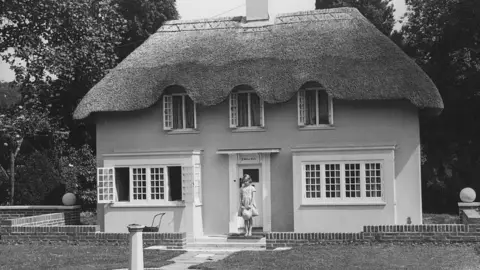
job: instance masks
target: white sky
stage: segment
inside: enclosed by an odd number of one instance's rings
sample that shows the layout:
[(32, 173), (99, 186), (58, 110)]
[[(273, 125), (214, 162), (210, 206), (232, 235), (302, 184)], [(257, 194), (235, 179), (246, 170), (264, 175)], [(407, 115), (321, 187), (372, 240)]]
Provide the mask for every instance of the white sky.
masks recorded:
[[(246, 0), (177, 0), (177, 9), (182, 19), (195, 19), (213, 17), (221, 17), (230, 16), (245, 15), (245, 4)], [(14, 72), (10, 70), (8, 65), (2, 61), (0, 61), (0, 81), (12, 81), (14, 78)], [(398, 20), (406, 12), (405, 0), (392, 0), (396, 10), (395, 17)], [(294, 1), (296, 0), (274, 0), (277, 1), (282, 1), (287, 2)]]

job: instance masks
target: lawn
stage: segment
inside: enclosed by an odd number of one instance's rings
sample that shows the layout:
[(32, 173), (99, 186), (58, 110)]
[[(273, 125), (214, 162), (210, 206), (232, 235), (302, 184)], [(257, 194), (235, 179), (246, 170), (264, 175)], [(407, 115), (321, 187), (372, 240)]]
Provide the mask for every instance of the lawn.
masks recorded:
[(297, 247), (291, 250), (281, 251), (243, 252), (235, 253), (221, 261), (205, 263), (201, 265), (190, 267), (190, 269), (227, 269), (231, 270), (276, 269), (373, 269), (453, 269), (460, 270), (479, 269), (480, 259), (474, 245), (462, 244), (452, 244), (448, 245), (428, 243), (429, 244), (348, 244), (339, 244)]
[[(52, 269), (72, 270), (76, 269), (80, 270), (97, 269), (110, 269), (128, 268), (129, 252), (128, 247), (122, 246), (78, 246), (64, 244), (66, 245), (0, 245), (0, 269), (4, 270), (27, 269)], [(159, 267), (173, 263), (169, 260), (183, 253), (182, 251), (172, 251), (144, 250), (144, 257), (145, 267)]]

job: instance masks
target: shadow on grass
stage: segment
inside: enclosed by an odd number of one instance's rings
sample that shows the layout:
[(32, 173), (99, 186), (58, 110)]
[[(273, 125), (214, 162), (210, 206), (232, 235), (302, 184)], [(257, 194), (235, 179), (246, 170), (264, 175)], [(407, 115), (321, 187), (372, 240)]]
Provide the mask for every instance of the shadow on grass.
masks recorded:
[(451, 244), (447, 245), (432, 243), (423, 243), (421, 244), (339, 244), (308, 246), (299, 247), (286, 251), (239, 252), (217, 262), (210, 262), (191, 267), (188, 269), (218, 269), (241, 270), (264, 269), (347, 269), (461, 269), (478, 269), (480, 258), (475, 249), (475, 245), (467, 244)]

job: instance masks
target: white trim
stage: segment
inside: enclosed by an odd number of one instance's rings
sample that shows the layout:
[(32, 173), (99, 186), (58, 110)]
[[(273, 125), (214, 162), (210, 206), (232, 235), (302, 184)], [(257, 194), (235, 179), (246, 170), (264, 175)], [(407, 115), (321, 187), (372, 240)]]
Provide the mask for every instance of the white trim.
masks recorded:
[(180, 155), (198, 155), (202, 153), (202, 150), (168, 150), (164, 151), (154, 151), (148, 152), (150, 151), (140, 152), (126, 152), (110, 153), (101, 155), (105, 158), (116, 157), (128, 157), (149, 156), (170, 156), (175, 155), (173, 156)]
[(216, 154), (226, 154), (230, 155), (235, 154), (250, 154), (259, 153), (257, 154), (266, 153), (278, 153), (280, 152), (280, 148), (268, 148), (264, 149), (221, 149), (217, 150)]
[(171, 208), (180, 207), (184, 207), (187, 205), (182, 201), (170, 201), (163, 204), (152, 203), (146, 204), (141, 204), (134, 202), (133, 203), (127, 202), (117, 202), (111, 203), (110, 202), (109, 207), (116, 208)]
[[(385, 174), (383, 165), (384, 161), (383, 159), (364, 159), (360, 160), (335, 160), (313, 161), (303, 161), (299, 163), (302, 168), (301, 183), (301, 188), (302, 196), (301, 205), (316, 204), (320, 205), (325, 204), (335, 205), (336, 204), (348, 204), (365, 203), (369, 204), (374, 203), (386, 203), (385, 198)], [(379, 163), (381, 172), (381, 197), (367, 197), (361, 194), (363, 196), (350, 198), (346, 197), (345, 167), (345, 165), (350, 163), (360, 163), (362, 168), (366, 168), (361, 164), (372, 163)], [(320, 183), (321, 197), (309, 198), (305, 196), (306, 192), (305, 165), (320, 165)], [(326, 188), (325, 165), (327, 164), (332, 164), (339, 165), (340, 173), (340, 197), (334, 197), (326, 198)], [(361, 169), (360, 174), (364, 176)], [(361, 183), (364, 182), (361, 177)], [(361, 185), (361, 191), (363, 188)]]
[(310, 152), (314, 152), (337, 151), (372, 151), (381, 150), (379, 151), (395, 150), (397, 149), (396, 145), (354, 145), (344, 146), (324, 145), (301, 145), (303, 146), (292, 147), (291, 150), (293, 153)]
[[(264, 103), (264, 100), (253, 90), (239, 90), (230, 94), (229, 111), (230, 127), (234, 130), (241, 129), (244, 131), (258, 131), (252, 129), (263, 129), (265, 126)], [(238, 94), (247, 94), (247, 120), (248, 124), (246, 127), (242, 126), (242, 127), (238, 126), (239, 113), (238, 100)], [(252, 126), (251, 107), (251, 95), (253, 94), (257, 95), (259, 99), (260, 113), (260, 126)], [(232, 111), (232, 107), (235, 109)]]
[(316, 206), (384, 206), (388, 204), (385, 202), (364, 202), (360, 201), (358, 202), (325, 202), (307, 203), (304, 204), (302, 203), (299, 205), (303, 207)]
[(238, 214), (237, 203), (231, 199), (235, 197), (235, 192), (238, 192), (239, 183), (237, 178), (238, 176), (236, 163), (237, 161), (237, 155), (233, 154), (229, 154), (229, 179), (228, 177), (229, 185), (229, 214), (230, 212), (229, 219), (229, 233), (238, 233), (238, 225), (237, 220)]
[(270, 154), (262, 153), (261, 156), (262, 168), (263, 180), (263, 188), (262, 192), (263, 198), (263, 232), (270, 232), (271, 230), (271, 192), (271, 167)]
[(230, 128), (236, 128), (238, 125), (238, 97), (237, 93), (235, 93), (231, 92), (229, 98), (229, 124)]
[[(186, 108), (186, 97), (189, 97), (187, 93), (174, 93), (172, 94), (164, 95), (164, 106), (163, 110), (164, 116), (164, 130), (167, 131), (195, 131), (197, 127), (196, 107), (196, 103), (192, 100), (193, 104), (193, 110), (194, 123), (193, 128), (186, 128), (186, 121), (187, 117)], [(182, 128), (178, 129), (174, 129), (173, 126), (174, 111), (173, 110), (173, 97), (175, 96), (181, 96), (182, 98)], [(168, 101), (170, 105), (169, 111), (171, 118), (170, 124), (168, 127), (166, 124), (166, 105)], [(166, 100), (169, 99), (169, 101)], [(173, 132), (176, 133), (178, 132)]]
[[(306, 88), (304, 89), (300, 89), (297, 93), (297, 118), (298, 126), (303, 128), (308, 127), (320, 127), (320, 129), (327, 129), (327, 127), (333, 127), (334, 123), (333, 110), (333, 98), (325, 89), (321, 88)], [(306, 125), (306, 110), (307, 112), (306, 103), (306, 99), (305, 92), (308, 91), (316, 91), (315, 98), (315, 105), (316, 123), (312, 125)], [(328, 100), (327, 105), (328, 103), (328, 124), (320, 124), (319, 121), (320, 112), (319, 99), (319, 91), (324, 91), (327, 95)], [(302, 114), (303, 111), (303, 116)]]
[[(252, 164), (247, 165), (239, 164), (238, 155), (239, 154), (247, 152), (228, 152), (229, 158), (229, 211), (230, 215), (229, 220), (229, 233), (238, 233), (238, 203), (234, 200), (238, 199), (239, 188), (238, 175), (238, 168), (242, 166), (256, 166)], [(252, 152), (255, 153), (261, 153), (260, 162), (256, 165), (260, 167), (263, 184), (262, 189), (263, 199), (262, 204), (263, 230), (266, 232), (271, 231), (271, 175), (270, 171), (271, 167), (270, 158), (270, 153), (279, 153), (277, 152)]]

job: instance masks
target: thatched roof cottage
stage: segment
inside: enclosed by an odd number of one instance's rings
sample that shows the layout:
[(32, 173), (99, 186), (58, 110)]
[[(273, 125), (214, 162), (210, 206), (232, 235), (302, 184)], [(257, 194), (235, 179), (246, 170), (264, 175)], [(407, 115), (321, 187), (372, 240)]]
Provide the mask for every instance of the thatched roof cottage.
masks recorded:
[(186, 21), (169, 21), (90, 90), (73, 114), (76, 119), (91, 118), (97, 126), (98, 188), (98, 213), (102, 230), (111, 232), (126, 231), (126, 225), (132, 223), (149, 224), (155, 213), (166, 212), (160, 230), (166, 232), (187, 232), (190, 238), (204, 235), (242, 232), (243, 222), (238, 215), (240, 178), (247, 173), (253, 179), (259, 216), (253, 219), (254, 226), (263, 231), (328, 232), (355, 232), (370, 224), (405, 224), (409, 219), (414, 224), (422, 223), (420, 162), (419, 114), (438, 114), (443, 108), (442, 100), (434, 84), (416, 64), (354, 8), (305, 11), (268, 16), (268, 0), (247, 1), (247, 16)]

